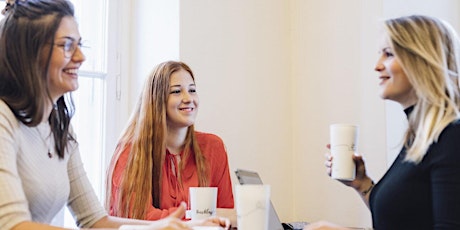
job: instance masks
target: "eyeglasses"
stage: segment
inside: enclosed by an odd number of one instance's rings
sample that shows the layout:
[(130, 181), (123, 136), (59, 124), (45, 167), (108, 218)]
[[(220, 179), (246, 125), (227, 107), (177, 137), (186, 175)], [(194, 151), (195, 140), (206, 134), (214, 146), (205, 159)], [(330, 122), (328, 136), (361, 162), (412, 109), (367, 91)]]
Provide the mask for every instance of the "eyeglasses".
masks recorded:
[(66, 39), (65, 42), (52, 43), (56, 46), (62, 48), (64, 52), (64, 56), (67, 58), (68, 58), (72, 57), (78, 46), (81, 50), (81, 48), (88, 48), (86, 45), (85, 47), (81, 41), (76, 41), (72, 39), (68, 38), (70, 39)]

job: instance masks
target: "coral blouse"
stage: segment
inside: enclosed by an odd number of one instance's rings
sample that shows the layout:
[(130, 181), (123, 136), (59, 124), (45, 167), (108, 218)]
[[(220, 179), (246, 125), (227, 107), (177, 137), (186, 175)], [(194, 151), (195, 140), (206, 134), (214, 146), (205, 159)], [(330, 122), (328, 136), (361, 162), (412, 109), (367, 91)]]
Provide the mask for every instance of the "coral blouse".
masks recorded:
[[(147, 212), (146, 220), (157, 220), (166, 217), (177, 208), (182, 201), (188, 204), (189, 196), (189, 187), (198, 187), (198, 183), (197, 168), (194, 159), (194, 154), (192, 150), (188, 160), (182, 172), (182, 188), (178, 183), (176, 175), (177, 175), (178, 162), (176, 157), (167, 151), (162, 174), (162, 189), (161, 194), (160, 207), (150, 206)], [(208, 175), (209, 187), (218, 187), (217, 208), (234, 208), (234, 203), (231, 180), (229, 172), (228, 159), (225, 147), (223, 141), (217, 136), (213, 134), (198, 132), (194, 132), (203, 155), (205, 156), (210, 174)], [(112, 176), (112, 189), (110, 201), (110, 214), (114, 216), (113, 206), (118, 200), (118, 190), (122, 176), (125, 170), (131, 148), (127, 147), (120, 155), (116, 163)], [(151, 197), (149, 203), (153, 202)]]

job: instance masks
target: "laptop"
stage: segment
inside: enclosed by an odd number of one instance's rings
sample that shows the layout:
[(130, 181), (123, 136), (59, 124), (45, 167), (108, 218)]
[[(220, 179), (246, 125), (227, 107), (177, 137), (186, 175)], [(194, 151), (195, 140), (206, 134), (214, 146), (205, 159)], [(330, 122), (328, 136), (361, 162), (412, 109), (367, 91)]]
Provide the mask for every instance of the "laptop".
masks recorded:
[[(304, 222), (282, 223), (279, 218), (279, 217), (276, 212), (272, 203), (273, 202), (270, 202), (269, 213), (269, 217), (268, 230), (301, 230), (308, 223)], [(248, 184), (263, 184), (263, 183), (258, 173), (253, 171), (241, 169), (237, 169), (235, 172), (237, 178), (239, 182), (239, 184), (243, 185)]]

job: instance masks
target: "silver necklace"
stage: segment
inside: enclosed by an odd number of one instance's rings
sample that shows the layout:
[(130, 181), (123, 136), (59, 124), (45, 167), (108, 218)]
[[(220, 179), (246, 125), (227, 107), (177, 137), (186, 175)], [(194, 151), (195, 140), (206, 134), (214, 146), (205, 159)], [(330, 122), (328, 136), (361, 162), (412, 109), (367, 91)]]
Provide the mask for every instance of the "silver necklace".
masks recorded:
[(40, 138), (46, 146), (48, 150), (47, 154), (50, 159), (52, 158), (51, 147), (51, 132), (50, 134), (46, 136), (46, 139), (42, 134), (38, 126), (36, 127), (35, 127), (40, 137)]

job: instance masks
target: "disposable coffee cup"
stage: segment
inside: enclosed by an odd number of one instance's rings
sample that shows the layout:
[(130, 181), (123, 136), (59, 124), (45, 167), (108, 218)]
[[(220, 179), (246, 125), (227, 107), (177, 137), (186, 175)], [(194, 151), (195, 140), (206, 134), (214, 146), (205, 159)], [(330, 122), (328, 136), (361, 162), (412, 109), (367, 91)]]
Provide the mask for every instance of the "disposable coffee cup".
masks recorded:
[(235, 198), (235, 203), (237, 215), (237, 229), (248, 230), (270, 230), (268, 225), (269, 221), (270, 193), (270, 185), (264, 185), (248, 184), (246, 185), (236, 185)]
[(353, 156), (357, 149), (358, 126), (351, 124), (331, 124), (330, 127), (330, 147), (332, 158), (332, 167), (331, 178), (339, 180), (351, 181), (355, 179), (356, 168), (355, 164), (353, 160)]
[(217, 193), (217, 187), (190, 187), (189, 190), (190, 212), (190, 216), (192, 220), (198, 220), (205, 219), (212, 216), (216, 216)]

